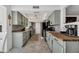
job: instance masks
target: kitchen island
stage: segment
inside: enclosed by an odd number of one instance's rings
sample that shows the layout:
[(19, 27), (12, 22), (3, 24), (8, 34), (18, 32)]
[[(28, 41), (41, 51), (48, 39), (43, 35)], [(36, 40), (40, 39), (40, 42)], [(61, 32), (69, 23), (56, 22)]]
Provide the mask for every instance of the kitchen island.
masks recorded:
[(50, 49), (53, 53), (79, 53), (79, 46), (78, 48), (79, 44), (79, 37), (77, 36), (70, 36), (60, 33), (51, 31), (47, 31), (47, 35), (46, 38), (48, 45)]

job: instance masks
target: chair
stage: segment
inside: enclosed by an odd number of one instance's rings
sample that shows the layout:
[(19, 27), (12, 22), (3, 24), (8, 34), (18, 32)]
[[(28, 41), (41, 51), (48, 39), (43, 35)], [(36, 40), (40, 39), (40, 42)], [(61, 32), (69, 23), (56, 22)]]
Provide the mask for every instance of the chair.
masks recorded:
[(6, 38), (6, 32), (0, 32), (0, 53), (4, 53), (4, 49)]

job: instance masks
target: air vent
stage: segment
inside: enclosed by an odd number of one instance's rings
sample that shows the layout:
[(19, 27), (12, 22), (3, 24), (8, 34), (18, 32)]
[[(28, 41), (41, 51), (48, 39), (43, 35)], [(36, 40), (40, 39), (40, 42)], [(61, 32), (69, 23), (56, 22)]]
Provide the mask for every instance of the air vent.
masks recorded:
[(39, 6), (33, 6), (33, 9), (39, 9)]
[(39, 11), (35, 11), (37, 12), (33, 12), (35, 13), (39, 13)]

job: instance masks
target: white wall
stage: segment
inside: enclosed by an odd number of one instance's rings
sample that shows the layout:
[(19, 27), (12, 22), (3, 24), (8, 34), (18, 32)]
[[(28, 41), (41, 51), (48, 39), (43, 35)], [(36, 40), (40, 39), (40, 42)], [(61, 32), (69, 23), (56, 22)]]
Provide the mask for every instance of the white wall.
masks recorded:
[(36, 22), (35, 25), (35, 33), (37, 34), (41, 34), (41, 30), (42, 26), (41, 28), (41, 23)]
[[(5, 7), (4, 6), (0, 6), (0, 23), (2, 26), (2, 32), (7, 32), (7, 11)], [(7, 51), (7, 39), (6, 37), (6, 41), (5, 45), (4, 50)], [(1, 46), (0, 48), (1, 50)]]
[(66, 9), (66, 11), (67, 13), (65, 14), (70, 15), (79, 15), (79, 5), (70, 5), (72, 6), (68, 6)]
[(7, 30), (7, 26), (6, 13), (6, 8), (2, 6), (0, 6), (0, 23), (2, 26), (2, 32), (6, 32)]
[(3, 32), (7, 32), (7, 36), (5, 46), (5, 52), (8, 52), (12, 47), (12, 20), (11, 18), (9, 22), (8, 15), (10, 14), (12, 17), (11, 12), (11, 6), (7, 5), (8, 6), (3, 6), (6, 10), (5, 11), (7, 12), (4, 13), (5, 15), (4, 19), (5, 17), (4, 23), (5, 21), (5, 27), (3, 27), (7, 29)]

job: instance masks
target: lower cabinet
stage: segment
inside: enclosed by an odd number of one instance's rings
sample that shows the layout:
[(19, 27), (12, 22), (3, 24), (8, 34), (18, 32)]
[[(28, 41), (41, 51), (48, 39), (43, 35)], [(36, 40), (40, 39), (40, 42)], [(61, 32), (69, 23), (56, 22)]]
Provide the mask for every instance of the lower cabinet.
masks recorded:
[(79, 53), (79, 41), (67, 41), (66, 44), (66, 52), (69, 53)]
[(51, 33), (50, 35), (47, 31), (47, 35), (46, 38), (48, 46), (52, 53), (53, 45), (52, 47), (53, 43), (53, 40), (51, 39), (53, 39), (51, 35)]
[(29, 31), (24, 31), (22, 32), (13, 32), (13, 47), (17, 48), (21, 48), (26, 42), (29, 38), (30, 35), (28, 34), (30, 34)]
[(64, 41), (60, 39), (59, 38), (54, 36), (47, 32), (47, 39), (46, 37), (47, 43), (49, 47), (53, 54), (54, 53), (79, 53), (79, 46), (78, 48), (79, 44), (79, 41)]
[(53, 53), (63, 53), (63, 46), (60, 45), (56, 40), (55, 38), (53, 41)]
[(47, 32), (47, 37), (46, 35), (47, 39), (46, 37), (47, 43), (51, 52), (54, 53), (63, 53), (64, 51), (64, 42), (50, 34), (50, 33)]
[(26, 42), (30, 37), (30, 31), (26, 31), (24, 32), (23, 33), (23, 44), (27, 43)]

